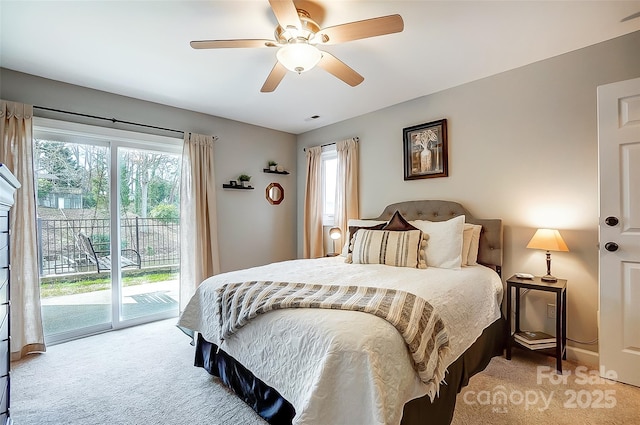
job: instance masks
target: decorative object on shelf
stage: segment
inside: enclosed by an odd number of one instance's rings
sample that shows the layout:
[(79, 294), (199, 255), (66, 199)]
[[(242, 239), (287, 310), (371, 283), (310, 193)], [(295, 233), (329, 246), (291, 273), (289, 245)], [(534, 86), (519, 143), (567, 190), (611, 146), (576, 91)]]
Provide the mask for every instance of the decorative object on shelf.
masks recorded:
[(237, 181), (235, 180), (231, 180), (229, 183), (229, 185), (233, 187), (237, 186)]
[(284, 190), (282, 186), (278, 183), (272, 182), (267, 186), (266, 191), (266, 198), (268, 202), (272, 205), (279, 205), (284, 199)]
[(270, 161), (268, 161), (268, 166), (270, 171), (276, 171), (278, 163), (270, 159)]
[(556, 346), (556, 337), (540, 331), (522, 331), (516, 333), (513, 335), (516, 341), (522, 345), (530, 349), (536, 350), (540, 349), (555, 348)]
[(230, 189), (249, 190), (253, 190), (254, 188), (255, 187), (249, 186), (247, 186), (245, 187), (241, 185), (237, 184), (224, 184), (222, 185), (224, 189)]
[(275, 171), (273, 171), (268, 168), (263, 169), (263, 172), (267, 173), (278, 174), (286, 175), (290, 174), (289, 172), (284, 170), (284, 168), (280, 165), (278, 165)]
[(403, 129), (404, 159), (404, 180), (408, 180), (441, 177), (448, 177), (447, 119), (440, 120), (414, 126)]
[(246, 188), (251, 186), (249, 184), (251, 178), (252, 177), (246, 174), (241, 174), (238, 178), (239, 183), (240, 181), (241, 186)]
[(568, 252), (569, 250), (565, 242), (557, 229), (537, 229), (526, 248), (546, 250), (546, 258), (547, 270), (546, 275), (541, 278), (542, 281), (549, 282), (556, 282), (557, 278), (551, 275), (551, 260), (550, 251), (557, 251)]
[(334, 255), (336, 252), (336, 241), (340, 239), (342, 235), (341, 229), (338, 227), (334, 227), (329, 230), (329, 235), (332, 240)]

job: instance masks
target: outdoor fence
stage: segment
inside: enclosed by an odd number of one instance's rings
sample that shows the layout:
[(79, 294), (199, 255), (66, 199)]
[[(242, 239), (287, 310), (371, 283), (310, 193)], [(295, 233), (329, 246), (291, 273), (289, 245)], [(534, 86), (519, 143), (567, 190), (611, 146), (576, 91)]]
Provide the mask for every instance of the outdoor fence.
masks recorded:
[[(77, 242), (77, 236), (80, 231), (90, 238), (96, 251), (110, 251), (110, 219), (46, 219), (38, 218), (37, 222), (40, 253), (40, 270), (41, 276), (82, 272), (96, 271), (95, 265), (88, 261), (86, 255)], [(121, 249), (133, 249), (139, 253), (142, 267), (161, 266), (176, 266), (179, 262), (179, 219), (164, 219), (142, 218), (121, 218)]]

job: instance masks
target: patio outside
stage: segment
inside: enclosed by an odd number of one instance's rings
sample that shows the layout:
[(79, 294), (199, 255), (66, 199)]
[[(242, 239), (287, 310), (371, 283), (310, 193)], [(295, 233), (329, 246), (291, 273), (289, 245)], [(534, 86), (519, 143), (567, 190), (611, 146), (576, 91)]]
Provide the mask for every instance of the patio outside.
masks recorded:
[[(109, 242), (108, 233), (109, 219), (45, 219), (41, 217), (37, 220), (41, 250), (41, 297), (44, 329), (47, 336), (111, 322), (112, 306), (111, 283), (111, 270), (98, 269), (98, 264), (78, 245), (78, 232), (86, 232), (95, 243), (96, 251), (108, 253)], [(139, 252), (141, 264), (122, 268), (122, 319), (130, 319), (170, 311), (178, 311), (178, 241), (179, 225), (177, 219), (143, 219), (136, 217), (121, 221), (121, 246), (127, 246), (127, 252)], [(60, 212), (40, 209), (40, 215), (51, 216)]]
[[(107, 288), (88, 292), (82, 292), (69, 295), (48, 295), (47, 290), (41, 300), (45, 335), (52, 335), (77, 329), (111, 322), (112, 307), (111, 291)], [(124, 281), (122, 307), (123, 317), (130, 318), (139, 317), (169, 311), (177, 311), (178, 306), (177, 273), (168, 273), (164, 272), (165, 280), (147, 283), (136, 283), (132, 285), (127, 285), (128, 276), (125, 272)], [(144, 271), (152, 276), (157, 273)]]

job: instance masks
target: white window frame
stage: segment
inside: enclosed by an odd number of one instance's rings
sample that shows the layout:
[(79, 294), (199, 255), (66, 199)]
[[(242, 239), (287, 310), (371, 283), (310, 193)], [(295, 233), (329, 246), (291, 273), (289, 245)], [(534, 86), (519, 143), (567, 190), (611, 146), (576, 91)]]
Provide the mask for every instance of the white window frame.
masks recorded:
[[(326, 163), (332, 160), (336, 160), (336, 175), (333, 180), (333, 184), (337, 186), (337, 151), (335, 144), (330, 146), (324, 147), (321, 155), (322, 183), (322, 194), (323, 222), (324, 226), (335, 226), (335, 195), (333, 199), (334, 207), (334, 212), (328, 212), (327, 197), (327, 184), (330, 183), (326, 174)], [(335, 194), (337, 187), (333, 187), (333, 193)]]

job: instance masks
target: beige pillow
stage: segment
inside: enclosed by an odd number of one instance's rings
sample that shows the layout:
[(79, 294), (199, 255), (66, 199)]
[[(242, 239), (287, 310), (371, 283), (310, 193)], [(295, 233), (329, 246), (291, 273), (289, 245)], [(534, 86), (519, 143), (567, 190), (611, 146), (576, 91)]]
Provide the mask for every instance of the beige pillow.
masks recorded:
[(472, 236), (473, 230), (473, 225), (469, 223), (464, 223), (463, 237), (462, 254), (462, 258), (461, 262), (462, 266), (468, 265), (468, 259)]
[(399, 231), (393, 231), (360, 229), (356, 232), (352, 242), (352, 251), (347, 258), (347, 262), (358, 264), (382, 264), (399, 267), (422, 268), (426, 268), (425, 256), (424, 249), (426, 244), (423, 233), (419, 230)]
[(426, 249), (426, 260), (427, 266), (452, 269), (459, 269), (462, 264), (463, 233), (465, 216), (461, 215), (448, 220), (437, 222), (422, 220), (411, 221), (410, 223), (419, 229), (428, 236), (428, 241)]
[(473, 228), (472, 237), (470, 243), (468, 256), (467, 261), (467, 265), (478, 265), (477, 261), (479, 246), (479, 240), (482, 227), (481, 225), (470, 225), (474, 227)]

